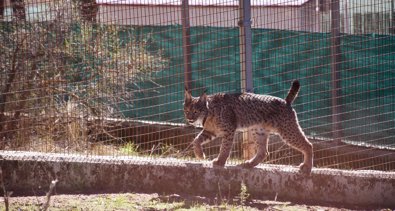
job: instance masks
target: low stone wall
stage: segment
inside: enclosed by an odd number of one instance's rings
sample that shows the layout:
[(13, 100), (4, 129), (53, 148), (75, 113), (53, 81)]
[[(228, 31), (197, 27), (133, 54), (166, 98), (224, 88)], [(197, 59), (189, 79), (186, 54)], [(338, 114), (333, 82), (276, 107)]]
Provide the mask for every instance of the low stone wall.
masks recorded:
[(291, 201), (301, 203), (327, 204), (349, 206), (355, 205), (367, 208), (385, 207), (390, 208), (395, 208), (395, 172), (367, 171), (351, 171), (315, 168), (310, 176), (304, 176), (298, 173), (296, 167), (277, 165), (261, 165), (257, 168), (247, 170), (232, 165), (225, 168), (213, 168), (209, 162), (198, 162), (169, 159), (133, 157), (78, 156), (42, 153), (0, 151), (2, 174), (7, 191), (13, 191), (15, 195), (35, 195), (44, 194), (48, 189), (50, 182), (55, 179), (59, 180), (56, 190), (56, 194), (65, 193), (93, 193), (128, 192), (146, 192), (188, 194), (207, 196), (221, 195), (226, 196), (235, 196), (240, 193), (241, 183), (245, 182), (248, 192), (253, 198)]
[[(140, 150), (150, 150), (159, 144), (166, 144), (174, 147), (179, 150), (183, 150), (190, 146), (191, 142), (201, 129), (181, 124), (172, 124), (164, 122), (157, 122), (137, 121), (117, 119), (106, 119), (105, 121), (97, 120), (99, 122), (89, 122), (93, 125), (103, 125), (100, 131), (92, 131), (97, 135), (100, 140), (115, 140), (122, 140), (122, 142), (131, 142), (138, 145)], [(345, 143), (337, 143), (319, 138), (309, 137), (314, 147), (314, 162), (315, 166), (335, 167), (339, 169), (362, 169), (390, 171), (395, 169), (395, 151), (392, 149), (382, 149), (366, 146), (361, 146)], [(277, 136), (270, 136), (269, 155), (265, 162), (272, 164), (276, 164), (297, 165), (302, 162), (303, 157), (301, 153), (286, 146), (284, 146), (284, 142)], [(235, 139), (233, 156), (240, 159), (243, 158), (242, 142), (241, 133)], [(220, 139), (207, 144), (203, 149), (209, 149), (206, 153), (207, 156), (217, 155), (219, 151)], [(106, 134), (101, 133), (102, 129), (106, 130)], [(189, 156), (194, 156), (191, 150)]]

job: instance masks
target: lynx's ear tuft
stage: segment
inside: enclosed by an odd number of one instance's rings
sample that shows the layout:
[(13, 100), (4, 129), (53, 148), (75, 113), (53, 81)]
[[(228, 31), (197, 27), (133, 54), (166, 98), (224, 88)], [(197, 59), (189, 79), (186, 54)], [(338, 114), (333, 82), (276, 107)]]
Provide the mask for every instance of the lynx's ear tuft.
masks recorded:
[(190, 93), (190, 91), (188, 87), (186, 86), (184, 86), (184, 90), (186, 94), (187, 92)]
[(191, 93), (187, 87), (185, 85), (184, 98), (184, 103), (187, 103), (191, 101), (192, 99)]

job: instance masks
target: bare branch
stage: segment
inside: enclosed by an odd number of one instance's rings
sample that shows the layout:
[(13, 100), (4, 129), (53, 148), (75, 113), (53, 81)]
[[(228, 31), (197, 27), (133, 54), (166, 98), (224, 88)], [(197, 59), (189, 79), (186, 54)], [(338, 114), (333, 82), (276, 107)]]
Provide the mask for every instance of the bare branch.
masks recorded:
[(52, 196), (54, 188), (55, 188), (57, 183), (58, 183), (58, 180), (56, 179), (52, 181), (50, 185), (49, 190), (46, 195), (46, 201), (43, 205), (41, 209), (42, 211), (46, 211), (49, 208), (51, 196)]

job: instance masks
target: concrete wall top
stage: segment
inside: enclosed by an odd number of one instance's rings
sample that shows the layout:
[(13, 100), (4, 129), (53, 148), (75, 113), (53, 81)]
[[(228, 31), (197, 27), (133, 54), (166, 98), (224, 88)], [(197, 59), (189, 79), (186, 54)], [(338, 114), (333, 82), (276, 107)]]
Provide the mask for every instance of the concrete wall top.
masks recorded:
[(189, 194), (213, 196), (220, 192), (237, 196), (240, 192), (241, 182), (245, 183), (248, 191), (253, 198), (286, 200), (301, 203), (327, 204), (371, 208), (383, 207), (388, 208), (395, 208), (395, 172), (369, 171), (349, 171), (318, 168), (314, 168), (310, 176), (299, 174), (296, 167), (280, 165), (261, 165), (257, 168), (251, 169), (244, 169), (231, 165), (224, 168), (213, 168), (210, 162), (204, 162), (188, 161), (170, 158), (118, 157), (94, 156), (81, 156), (43, 153), (1, 151), (0, 153), (3, 175), (7, 190), (12, 190), (15, 195), (37, 194), (38, 193), (45, 194), (46, 188), (52, 180), (58, 179), (57, 193), (98, 193), (121, 192), (145, 192)]

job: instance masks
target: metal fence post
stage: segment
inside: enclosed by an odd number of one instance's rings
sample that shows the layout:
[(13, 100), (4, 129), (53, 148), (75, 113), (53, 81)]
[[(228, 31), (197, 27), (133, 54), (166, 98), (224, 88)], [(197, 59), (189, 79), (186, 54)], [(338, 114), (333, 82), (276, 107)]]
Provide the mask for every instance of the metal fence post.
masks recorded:
[[(239, 0), (239, 17), (240, 17), (238, 25), (239, 25), (240, 39), (240, 56), (241, 78), (241, 92), (253, 92), (252, 67), (252, 44), (251, 21), (251, 5), (250, 0)], [(250, 136), (249, 131), (243, 131), (243, 142), (242, 146), (243, 154), (243, 158), (247, 160), (251, 158), (255, 153), (255, 144), (249, 141)]]
[(391, 15), (390, 28), (390, 32), (391, 34), (395, 34), (395, 5), (394, 0), (391, 0), (391, 9), (390, 13)]
[(241, 88), (242, 92), (252, 92), (253, 87), (252, 76), (252, 44), (251, 21), (251, 7), (250, 0), (239, 0), (239, 10), (240, 18), (239, 22), (240, 40), (240, 52), (241, 74)]
[(190, 34), (190, 30), (189, 9), (189, 5), (188, 0), (182, 0), (182, 8), (181, 12), (182, 24), (182, 34), (183, 50), (184, 70), (184, 85), (186, 88), (191, 89), (192, 74), (191, 61), (191, 55)]
[(341, 135), (340, 116), (340, 107), (339, 98), (341, 94), (340, 80), (340, 66), (341, 60), (340, 37), (340, 4), (339, 0), (331, 0), (331, 39), (330, 37), (331, 45), (331, 69), (332, 91), (332, 97), (331, 95), (332, 101), (332, 128), (333, 138), (336, 142), (340, 142)]

